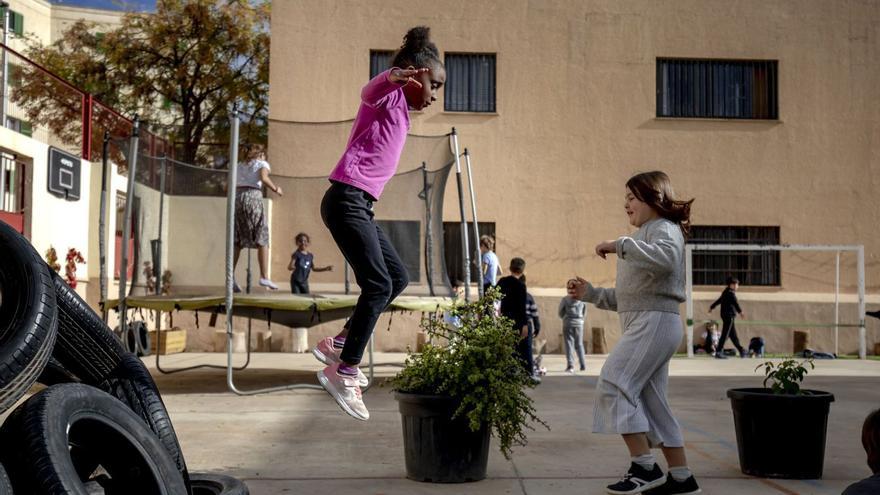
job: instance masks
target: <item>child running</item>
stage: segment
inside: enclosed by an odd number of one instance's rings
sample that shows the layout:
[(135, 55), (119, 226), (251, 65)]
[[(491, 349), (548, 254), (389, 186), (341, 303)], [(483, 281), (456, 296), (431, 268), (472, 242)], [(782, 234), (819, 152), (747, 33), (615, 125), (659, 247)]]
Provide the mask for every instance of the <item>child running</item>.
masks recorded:
[(332, 271), (332, 265), (320, 267), (314, 265), (314, 254), (308, 251), (310, 243), (310, 238), (308, 234), (301, 232), (296, 235), (295, 240), (298, 249), (292, 254), (288, 267), (291, 272), (291, 277), (290, 281), (292, 294), (309, 294), (310, 290), (308, 281), (311, 271), (319, 272)]
[[(601, 371), (597, 386), (593, 428), (594, 433), (621, 434), (633, 461), (621, 481), (606, 486), (609, 494), (699, 494), (700, 489), (687, 464), (682, 433), (667, 401), (668, 363), (683, 339), (683, 328), (679, 313), (680, 302), (685, 301), (684, 238), (690, 228), (690, 210), (693, 199), (681, 202), (675, 198), (669, 177), (663, 172), (655, 171), (635, 175), (626, 183), (625, 208), (630, 224), (640, 229), (633, 235), (599, 243), (594, 250), (601, 257), (614, 253), (618, 258), (615, 288), (596, 288), (579, 276), (567, 282), (578, 298), (620, 314), (622, 337), (608, 357)], [(652, 447), (661, 447), (669, 469), (665, 478), (651, 451)]]
[(362, 399), (360, 386), (366, 386), (366, 378), (358, 367), (379, 315), (408, 285), (408, 275), (403, 263), (387, 236), (374, 220), (373, 203), (379, 199), (386, 184), (395, 173), (410, 125), (409, 110), (425, 110), (436, 98), (438, 89), (445, 83), (446, 75), (437, 46), (429, 39), (429, 28), (423, 26), (410, 29), (405, 36), (403, 45), (394, 56), (391, 68), (374, 77), (361, 91), (361, 102), (345, 152), (329, 177), (331, 184), (321, 203), (322, 219), (354, 273), (361, 292), (353, 313), (337, 337), (321, 340), (312, 352), (327, 367), (317, 373), (320, 383), (346, 413), (359, 420), (369, 420), (369, 413)]

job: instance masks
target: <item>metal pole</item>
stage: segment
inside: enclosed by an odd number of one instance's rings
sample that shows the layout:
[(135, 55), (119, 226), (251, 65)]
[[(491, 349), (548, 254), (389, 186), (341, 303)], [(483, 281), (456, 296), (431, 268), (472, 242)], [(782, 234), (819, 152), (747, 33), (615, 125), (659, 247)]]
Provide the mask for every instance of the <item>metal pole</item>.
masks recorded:
[(470, 301), (470, 286), (471, 282), (470, 269), (469, 246), (466, 217), (463, 194), (463, 186), (458, 139), (456, 130), (453, 126), (451, 136), (453, 144), (455, 159), (457, 184), (460, 214), (461, 218), (461, 231), (464, 274), (465, 301)]
[(835, 296), (834, 319), (835, 326), (834, 329), (834, 353), (836, 357), (839, 352), (839, 299), (840, 277), (840, 251), (836, 251), (835, 278)]
[(430, 192), (430, 187), (428, 177), (427, 164), (423, 160), (422, 164), (423, 186), (422, 194), (425, 204), (425, 213), (426, 217), (425, 228), (425, 255), (426, 277), (430, 297), (435, 295), (433, 284), (433, 264), (432, 235), (432, 222)]
[(235, 193), (236, 195), (239, 130), (239, 117), (237, 108), (233, 108), (231, 118), (231, 131), (228, 168), (227, 191), (226, 260), (226, 278), (225, 282), (226, 290), (225, 298), (227, 345), (227, 381), (231, 387), (233, 370), (232, 361), (233, 329), (233, 291), (234, 269), (233, 265), (234, 247)]
[[(0, 211), (6, 211), (5, 199), (6, 200), (5, 192), (6, 188), (6, 173), (8, 160), (4, 154), (0, 163)], [(14, 190), (14, 188), (10, 186), (10, 190)]]
[(347, 259), (344, 262), (344, 292), (346, 295), (350, 294), (350, 284), (349, 265)]
[(865, 315), (865, 274), (864, 245), (859, 245), (857, 253), (858, 277), (859, 333), (859, 359), (866, 359), (866, 338)]
[(480, 244), (480, 235), (478, 223), (474, 189), (471, 168), (471, 161), (469, 151), (465, 147), (464, 153), (467, 170), (468, 186), (470, 191), (470, 195), (472, 210), (475, 249), (474, 253), (477, 271), (477, 276), (479, 280), (477, 287), (479, 297), (482, 297), (484, 292), (483, 286), (481, 253), (479, 248)]
[(155, 291), (157, 295), (161, 295), (162, 285), (162, 251), (164, 203), (166, 180), (166, 173), (167, 159), (164, 155), (161, 157), (160, 180), (160, 197), (158, 226), (157, 258), (154, 262), (154, 274), (156, 278)]
[[(107, 199), (107, 185), (109, 173), (109, 160), (108, 160), (110, 136), (108, 131), (105, 131), (103, 138), (102, 153), (102, 172), (99, 217), (99, 252), (100, 284), (100, 300), (105, 303), (108, 295), (107, 280), (106, 241), (106, 221)], [(107, 319), (107, 309), (105, 308), (102, 315), (105, 323)]]
[(0, 105), (0, 126), (6, 127), (7, 125), (8, 85), (8, 62), (6, 45), (8, 47), (8, 36), (10, 24), (9, 22), (10, 14), (9, 6), (8, 2), (2, 1), (0, 5), (4, 10), (3, 23), (3, 36), (2, 40), (4, 46), (2, 56), (2, 87), (2, 105)]
[(693, 333), (694, 327), (693, 316), (693, 295), (692, 258), (693, 252), (692, 245), (686, 245), (685, 261), (686, 265), (686, 322), (687, 354), (690, 359), (694, 356), (693, 342), (694, 340)]
[(132, 211), (134, 196), (134, 190), (138, 152), (139, 130), (139, 119), (136, 114), (133, 122), (128, 161), (128, 178), (125, 209), (124, 212), (123, 235), (119, 287), (119, 307), (120, 323), (119, 327), (122, 335), (126, 335), (126, 291), (128, 260), (128, 244), (130, 240), (130, 234), (132, 219)]

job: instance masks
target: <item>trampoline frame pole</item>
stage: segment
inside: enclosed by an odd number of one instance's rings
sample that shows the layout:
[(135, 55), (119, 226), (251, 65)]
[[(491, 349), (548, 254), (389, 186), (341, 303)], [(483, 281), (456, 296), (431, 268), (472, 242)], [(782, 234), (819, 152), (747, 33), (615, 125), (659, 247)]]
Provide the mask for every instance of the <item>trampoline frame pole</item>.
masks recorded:
[(108, 168), (109, 164), (108, 160), (110, 136), (108, 131), (105, 131), (103, 136), (102, 153), (102, 173), (100, 199), (99, 214), (99, 243), (100, 297), (101, 302), (105, 305), (102, 311), (102, 319), (106, 324), (108, 315), (108, 308), (106, 308), (106, 302), (108, 297), (106, 252), (107, 248), (106, 229), (107, 199), (107, 184), (109, 172)]
[(433, 272), (432, 225), (430, 195), (430, 187), (428, 177), (427, 164), (423, 160), (422, 164), (423, 186), (423, 192), (425, 204), (425, 246), (426, 280), (429, 290), (429, 296), (435, 296), (433, 281)]
[(164, 205), (166, 180), (166, 168), (167, 160), (164, 155), (160, 158), (162, 162), (160, 169), (160, 191), (159, 208), (157, 254), (157, 258), (154, 262), (154, 275), (156, 279), (155, 288), (156, 295), (160, 295), (162, 290), (162, 250), (163, 228)]
[(134, 189), (137, 163), (140, 121), (136, 114), (133, 121), (128, 163), (128, 176), (123, 224), (123, 239), (121, 251), (121, 261), (119, 283), (119, 327), (121, 335), (125, 335), (127, 327), (126, 302), (126, 292), (128, 261), (128, 245), (130, 240), (131, 220), (134, 198)]
[(483, 272), (480, 248), (480, 234), (478, 222), (474, 189), (472, 175), (470, 154), (468, 148), (464, 148), (464, 153), (468, 182), (468, 186), (470, 193), (472, 212), (474, 238), (475, 240), (474, 253), (477, 272), (477, 277), (479, 281), (477, 285), (478, 295), (480, 298), (484, 295), (482, 270)]
[(453, 126), (451, 133), (451, 137), (455, 159), (457, 188), (461, 221), (461, 231), (464, 277), (465, 301), (470, 301), (470, 287), (471, 283), (469, 243), (467, 228), (466, 212), (464, 204), (462, 172), (457, 131)]

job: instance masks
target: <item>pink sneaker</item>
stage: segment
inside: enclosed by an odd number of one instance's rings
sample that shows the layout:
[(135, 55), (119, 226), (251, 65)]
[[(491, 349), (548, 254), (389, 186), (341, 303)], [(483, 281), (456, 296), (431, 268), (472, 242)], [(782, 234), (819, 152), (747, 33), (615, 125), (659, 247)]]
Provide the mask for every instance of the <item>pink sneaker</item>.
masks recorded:
[(339, 363), (328, 365), (324, 370), (317, 372), (317, 376), (321, 384), (328, 393), (332, 396), (343, 411), (358, 420), (367, 421), (369, 418), (369, 412), (365, 406), (362, 397), (362, 393), (357, 381), (354, 377), (348, 377), (338, 374)]
[[(333, 337), (327, 337), (318, 342), (315, 348), (312, 349), (312, 354), (321, 362), (327, 365), (340, 364), (341, 362), (340, 356), (342, 349), (336, 349), (333, 344), (334, 340)], [(367, 387), (369, 384), (369, 380), (362, 371), (358, 368), (357, 384), (361, 387)]]

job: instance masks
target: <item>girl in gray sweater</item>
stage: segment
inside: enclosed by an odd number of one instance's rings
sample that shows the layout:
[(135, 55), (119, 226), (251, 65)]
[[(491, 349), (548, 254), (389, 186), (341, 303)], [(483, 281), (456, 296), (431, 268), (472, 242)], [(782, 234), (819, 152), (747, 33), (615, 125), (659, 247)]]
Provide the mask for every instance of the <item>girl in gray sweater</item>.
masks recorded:
[[(683, 327), (679, 314), (679, 304), (685, 300), (684, 237), (689, 228), (691, 201), (676, 200), (668, 175), (657, 171), (635, 175), (626, 183), (625, 210), (631, 224), (639, 229), (635, 234), (597, 244), (595, 251), (604, 260), (609, 253), (618, 256), (615, 288), (597, 288), (578, 276), (567, 283), (580, 299), (595, 304), (598, 308), (619, 312), (623, 334), (603, 365), (597, 385), (593, 431), (597, 433), (621, 434), (633, 459), (629, 471), (621, 480), (606, 487), (610, 494), (683, 494), (700, 493), (700, 488), (687, 466), (683, 436), (666, 397), (669, 361), (682, 341)], [(665, 477), (651, 452), (651, 447), (661, 447), (670, 469)]]

